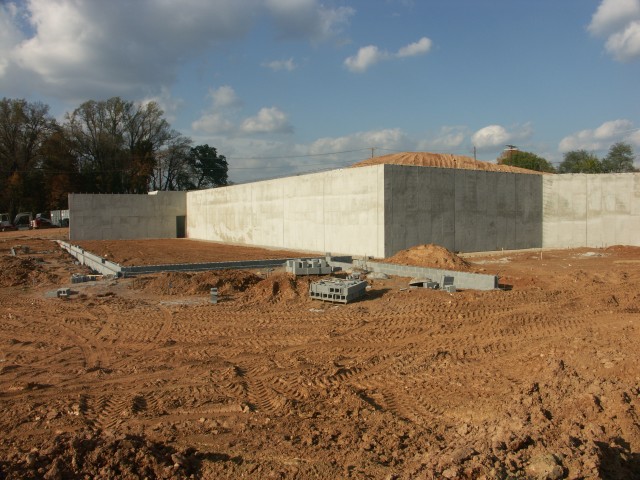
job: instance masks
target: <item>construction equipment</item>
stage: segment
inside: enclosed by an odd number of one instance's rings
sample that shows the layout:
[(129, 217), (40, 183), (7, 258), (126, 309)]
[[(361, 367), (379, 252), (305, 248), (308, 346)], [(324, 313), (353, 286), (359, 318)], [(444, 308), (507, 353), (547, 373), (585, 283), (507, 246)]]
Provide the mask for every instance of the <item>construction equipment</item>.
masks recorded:
[(17, 229), (14, 225), (10, 220), (10, 218), (9, 213), (0, 213), (0, 231), (2, 232), (15, 230)]

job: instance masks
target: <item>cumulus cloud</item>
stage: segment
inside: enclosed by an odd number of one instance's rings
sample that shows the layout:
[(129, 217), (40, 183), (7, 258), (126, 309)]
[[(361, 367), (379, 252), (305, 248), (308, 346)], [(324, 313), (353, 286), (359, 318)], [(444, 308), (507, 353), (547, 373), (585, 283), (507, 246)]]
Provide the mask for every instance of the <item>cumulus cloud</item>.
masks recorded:
[[(170, 84), (175, 80), (179, 67), (188, 57), (199, 54), (207, 47), (244, 36), (253, 23), (253, 14), (260, 0), (189, 0), (185, 2), (172, 2), (157, 0), (139, 0), (135, 2), (120, 0), (81, 2), (73, 0), (31, 0), (27, 2), (10, 2), (0, 8), (1, 22), (5, 28), (8, 20), (13, 29), (1, 28), (2, 59), (10, 58), (10, 62), (0, 74), (0, 86), (7, 86), (9, 79), (29, 81), (43, 92), (72, 100), (115, 95), (136, 95), (142, 98), (149, 90)], [(21, 17), (10, 17), (10, 9), (7, 5), (19, 5), (25, 8)], [(25, 37), (18, 43), (12, 41), (17, 27)], [(7, 43), (11, 51), (6, 55)]]
[(386, 129), (361, 132), (339, 137), (327, 137), (321, 138), (315, 141), (310, 145), (309, 150), (311, 154), (316, 154), (330, 152), (338, 152), (361, 149), (364, 147), (378, 147), (391, 150), (396, 150), (413, 149), (409, 146), (411, 142), (408, 137), (401, 129), (396, 128), (394, 129)]
[(231, 86), (225, 85), (215, 89), (210, 89), (208, 96), (213, 100), (213, 108), (225, 108), (238, 106), (242, 104), (241, 100), (237, 97), (235, 90)]
[(603, 151), (607, 149), (614, 143), (621, 141), (625, 141), (640, 147), (640, 135), (638, 135), (638, 129), (633, 129), (633, 122), (624, 118), (605, 122), (595, 129), (588, 129), (582, 130), (563, 138), (559, 144), (558, 151), (563, 152), (582, 149), (592, 151)]
[(384, 60), (388, 60), (396, 58), (403, 58), (421, 55), (428, 53), (432, 45), (432, 41), (426, 37), (422, 37), (420, 40), (400, 48), (396, 53), (391, 53), (381, 50), (376, 45), (370, 45), (360, 48), (356, 55), (348, 57), (344, 61), (345, 67), (350, 71), (356, 73), (362, 73), (374, 65)]
[(488, 152), (500, 150), (507, 144), (522, 141), (528, 139), (534, 131), (529, 123), (523, 125), (515, 126), (509, 130), (503, 126), (499, 125), (491, 125), (484, 127), (473, 134), (471, 138), (473, 145), (480, 151)]
[(380, 51), (374, 44), (360, 48), (356, 55), (346, 58), (344, 63), (348, 70), (355, 73), (361, 73), (377, 63), (389, 57), (387, 53)]
[(246, 119), (242, 122), (241, 131), (248, 134), (257, 133), (293, 133), (293, 128), (289, 122), (287, 115), (276, 107), (261, 108), (257, 115)]
[(210, 100), (211, 104), (201, 115), (199, 118), (192, 122), (191, 126), (194, 131), (211, 134), (234, 133), (237, 127), (231, 117), (235, 114), (235, 110), (241, 106), (242, 102), (232, 87), (228, 85), (224, 85), (217, 88), (210, 88), (207, 96)]
[(479, 130), (473, 134), (472, 139), (473, 144), (480, 150), (492, 149), (498, 147), (503, 146), (510, 141), (511, 136), (503, 126), (499, 125), (489, 125)]
[(328, 8), (314, 0), (266, 0), (265, 4), (276, 24), (280, 37), (288, 39), (308, 39), (314, 41), (323, 41), (341, 32), (355, 13), (354, 8), (347, 7)]
[(616, 60), (626, 62), (640, 57), (640, 0), (602, 0), (587, 29), (594, 35), (606, 38), (605, 48)]
[(296, 70), (297, 66), (292, 58), (284, 60), (276, 60), (268, 62), (263, 63), (262, 66), (266, 67), (274, 71), (291, 71)]
[(461, 146), (468, 134), (468, 129), (463, 126), (443, 126), (435, 136), (422, 140), (418, 144), (418, 150), (437, 152), (448, 152)]
[[(98, 1), (56, 0), (6, 0), (0, 3), (0, 89), (25, 91), (27, 85), (43, 94), (73, 102), (116, 95), (141, 98), (174, 83), (182, 66), (207, 49), (244, 37), (258, 18), (272, 19), (276, 27), (276, 36), (316, 41), (329, 38), (341, 32), (356, 11), (349, 7), (332, 8), (324, 6), (317, 0), (187, 0), (180, 2), (161, 0), (120, 0)], [(268, 68), (289, 70), (296, 68), (293, 59), (269, 62)]]
[(430, 50), (432, 45), (432, 41), (427, 37), (423, 37), (418, 41), (410, 44), (399, 49), (397, 53), (397, 57), (408, 57), (420, 55), (428, 53)]
[(229, 133), (235, 130), (235, 124), (222, 113), (218, 112), (206, 112), (193, 122), (191, 126), (194, 131), (213, 134), (218, 134)]
[(23, 40), (23, 35), (17, 25), (20, 21), (20, 11), (17, 5), (12, 3), (8, 3), (0, 5), (0, 78), (4, 75), (6, 70), (9, 66), (13, 49)]

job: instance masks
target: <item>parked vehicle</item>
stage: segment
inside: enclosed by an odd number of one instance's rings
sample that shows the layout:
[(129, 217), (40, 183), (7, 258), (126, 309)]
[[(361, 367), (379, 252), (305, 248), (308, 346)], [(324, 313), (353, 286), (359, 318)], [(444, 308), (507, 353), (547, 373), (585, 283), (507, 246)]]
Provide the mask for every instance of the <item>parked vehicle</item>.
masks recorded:
[(16, 229), (20, 230), (31, 229), (31, 224), (33, 217), (32, 213), (28, 212), (22, 212), (17, 214), (14, 220), (13, 224)]
[(38, 213), (35, 218), (31, 222), (31, 228), (36, 229), (49, 228), (53, 228), (58, 226), (54, 225), (44, 214)]
[(10, 218), (9, 213), (0, 213), (0, 230), (1, 232), (17, 230), (17, 229), (14, 225), (10, 220)]

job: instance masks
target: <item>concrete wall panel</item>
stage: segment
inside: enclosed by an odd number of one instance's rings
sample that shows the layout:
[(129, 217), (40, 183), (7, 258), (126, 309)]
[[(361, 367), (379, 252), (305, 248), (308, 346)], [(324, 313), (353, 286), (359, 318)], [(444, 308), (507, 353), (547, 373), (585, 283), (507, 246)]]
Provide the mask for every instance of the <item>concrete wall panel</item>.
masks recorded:
[(379, 256), (383, 254), (384, 236), (384, 192), (382, 188), (384, 170), (382, 165), (361, 168), (345, 169), (188, 193), (187, 200), (189, 214), (187, 218), (187, 231), (190, 238), (299, 250)]
[(593, 247), (603, 247), (620, 244), (640, 246), (640, 173), (627, 173), (625, 174), (569, 174), (544, 177), (543, 223), (543, 246), (552, 248)]
[(386, 257), (417, 244), (434, 243), (455, 251), (473, 251), (540, 247), (542, 240), (541, 217), (542, 181), (540, 175), (518, 175), (509, 173), (387, 165), (385, 171), (385, 205)]
[(70, 240), (117, 239), (152, 238), (175, 238), (177, 233), (176, 224), (176, 217), (186, 215), (186, 192), (159, 192), (155, 194), (144, 195), (126, 194), (122, 195), (102, 194), (69, 194), (70, 224)]

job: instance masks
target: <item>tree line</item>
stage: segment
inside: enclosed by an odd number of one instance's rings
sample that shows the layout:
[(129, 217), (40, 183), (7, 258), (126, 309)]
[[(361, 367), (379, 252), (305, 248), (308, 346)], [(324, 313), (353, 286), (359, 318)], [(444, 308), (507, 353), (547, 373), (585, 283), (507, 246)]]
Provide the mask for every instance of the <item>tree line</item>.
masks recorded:
[(228, 185), (228, 165), (225, 157), (208, 145), (193, 145), (193, 141), (172, 128), (164, 117), (164, 113), (156, 102), (140, 104), (114, 97), (103, 101), (88, 100), (71, 112), (65, 114), (63, 123), (50, 116), (48, 104), (4, 97), (0, 103), (0, 210), (14, 215), (18, 211), (36, 212), (68, 208), (67, 194), (71, 192), (96, 193), (145, 193), (155, 190), (191, 190)]
[(509, 165), (538, 171), (554, 173), (588, 173), (592, 174), (603, 173), (626, 173), (639, 171), (634, 165), (635, 156), (632, 145), (624, 142), (617, 142), (611, 146), (605, 158), (600, 158), (596, 155), (583, 149), (570, 151), (565, 153), (562, 161), (557, 168), (544, 158), (533, 153), (514, 149), (504, 151), (497, 160), (499, 164)]

